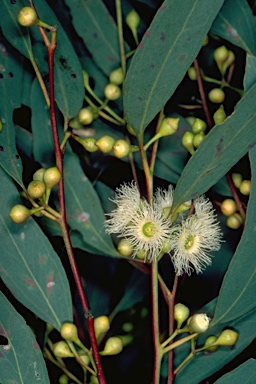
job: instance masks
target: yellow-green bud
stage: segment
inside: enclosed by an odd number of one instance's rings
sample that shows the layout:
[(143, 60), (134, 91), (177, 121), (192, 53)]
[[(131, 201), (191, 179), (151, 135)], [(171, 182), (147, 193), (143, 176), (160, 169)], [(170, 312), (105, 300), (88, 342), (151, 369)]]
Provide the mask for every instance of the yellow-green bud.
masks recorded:
[(211, 90), (208, 95), (209, 100), (213, 103), (222, 103), (225, 99), (225, 94), (223, 90), (219, 88), (215, 88)]
[(64, 374), (60, 376), (59, 380), (59, 384), (68, 384), (69, 382), (69, 378)]
[(110, 83), (117, 85), (121, 85), (122, 84), (124, 80), (124, 76), (122, 68), (119, 68), (114, 70), (110, 73), (109, 78)]
[(109, 355), (115, 355), (121, 352), (123, 348), (122, 340), (118, 337), (110, 337), (106, 342), (104, 349), (100, 354), (104, 356)]
[(196, 119), (197, 118), (193, 116), (189, 116), (185, 118), (187, 119), (186, 120), (191, 126), (192, 127), (194, 122)]
[(85, 354), (84, 350), (80, 349), (79, 351), (78, 349), (79, 358), (87, 365), (91, 364), (90, 363), (90, 357), (86, 354)]
[(204, 333), (208, 329), (210, 321), (210, 318), (205, 314), (196, 314), (191, 317), (189, 322), (188, 324), (188, 328), (190, 333)]
[(184, 321), (185, 321), (188, 319), (190, 312), (189, 308), (184, 305), (185, 304), (179, 303), (174, 306), (174, 319), (176, 320), (177, 324), (177, 329), (180, 329)]
[(120, 139), (116, 141), (115, 142), (112, 149), (115, 156), (119, 158), (122, 158), (126, 156), (130, 153), (130, 149), (131, 149), (130, 145), (127, 141)]
[(98, 150), (99, 150), (98, 146), (96, 144), (96, 139), (92, 137), (84, 138), (76, 137), (76, 139), (79, 143), (83, 145), (83, 146), (88, 152), (92, 153), (97, 151)]
[(76, 129), (80, 129), (84, 126), (83, 125), (78, 119), (78, 116), (76, 116), (69, 121), (69, 126), (73, 129), (78, 130)]
[(197, 79), (196, 71), (194, 67), (193, 66), (189, 68), (187, 72), (190, 79), (193, 81)]
[(141, 260), (146, 260), (148, 255), (148, 251), (142, 250), (140, 252), (139, 250), (136, 254), (136, 257)]
[(194, 137), (193, 133), (188, 131), (183, 135), (182, 139), (182, 143), (185, 148), (187, 148), (191, 155), (193, 155), (195, 151), (193, 143)]
[(219, 345), (214, 345), (215, 341), (216, 343), (217, 337), (213, 335), (207, 338), (205, 342), (204, 347), (208, 347), (206, 348), (204, 348), (208, 351), (213, 352), (217, 350), (218, 348), (219, 350)]
[(127, 15), (125, 21), (128, 26), (132, 31), (132, 32), (137, 30), (138, 27), (140, 22), (140, 17), (137, 12), (133, 9)]
[(205, 138), (205, 134), (204, 132), (200, 132), (200, 133), (195, 134), (193, 141), (193, 144), (195, 148), (198, 148), (204, 140)]
[(250, 194), (251, 186), (251, 180), (243, 180), (239, 188), (240, 192), (244, 195), (246, 196)]
[(46, 189), (45, 185), (43, 181), (35, 180), (31, 182), (30, 182), (28, 186), (27, 191), (29, 195), (32, 199), (36, 199), (41, 198), (44, 194)]
[(52, 167), (47, 169), (46, 169), (44, 173), (43, 180), (47, 188), (52, 188), (60, 182), (61, 178), (61, 174), (58, 168), (56, 167)]
[(213, 118), (213, 119), (215, 123), (216, 124), (220, 124), (225, 121), (226, 117), (226, 114), (223, 106), (220, 106), (218, 110), (214, 113)]
[(18, 16), (18, 20), (19, 24), (23, 26), (28, 27), (32, 26), (38, 23), (39, 20), (36, 11), (31, 7), (24, 7), (19, 11)]
[(78, 121), (83, 124), (86, 125), (87, 125), (91, 124), (94, 119), (94, 115), (92, 109), (89, 107), (84, 107), (86, 108), (82, 108), (78, 114)]
[(214, 58), (216, 62), (221, 73), (223, 73), (223, 65), (226, 61), (228, 59), (229, 53), (228, 49), (224, 46), (222, 46), (218, 48), (214, 51)]
[(133, 251), (133, 248), (130, 241), (127, 239), (122, 239), (119, 243), (117, 248), (121, 255), (124, 256), (128, 257), (132, 255)]
[(118, 85), (113, 84), (109, 83), (111, 84), (107, 84), (104, 90), (105, 97), (109, 100), (113, 100), (112, 101), (116, 100), (120, 97), (121, 93), (121, 90)]
[(37, 170), (33, 175), (33, 180), (35, 180), (42, 181), (43, 183), (44, 178), (44, 174), (46, 170), (45, 168), (41, 168)]
[(171, 135), (177, 132), (179, 122), (179, 118), (175, 118), (167, 117), (168, 118), (164, 118), (161, 124), (158, 132), (157, 135), (159, 138), (165, 136)]
[(105, 333), (109, 330), (110, 326), (109, 318), (106, 316), (101, 316), (96, 318), (95, 317), (94, 323), (94, 327), (96, 338), (100, 335)]
[(234, 184), (236, 188), (240, 188), (242, 181), (242, 175), (238, 173), (233, 173), (232, 175), (232, 179)]
[(74, 356), (69, 347), (65, 341), (59, 341), (53, 345), (53, 352), (56, 357), (64, 358), (73, 357), (75, 357)]
[(99, 382), (96, 376), (92, 375), (90, 379), (90, 380), (89, 384), (99, 384)]
[(205, 132), (206, 128), (207, 128), (207, 124), (202, 120), (198, 118), (196, 118), (193, 123), (192, 127), (192, 131), (196, 134), (198, 133)]
[(124, 323), (122, 327), (123, 331), (127, 332), (128, 333), (132, 331), (134, 327), (132, 323), (130, 322), (126, 322), (128, 323)]
[(238, 334), (237, 332), (230, 329), (225, 329), (220, 335), (216, 341), (215, 344), (217, 344), (221, 346), (225, 346), (232, 347), (236, 342), (238, 338)]
[(202, 45), (203, 46), (207, 45), (209, 41), (209, 38), (207, 34), (206, 37), (205, 37), (203, 42)]
[(32, 214), (30, 210), (24, 206), (22, 205), (16, 205), (14, 206), (13, 206), (9, 214), (10, 218), (16, 223), (20, 223), (18, 224), (25, 222), (31, 215)]
[(60, 333), (63, 339), (77, 343), (77, 341), (79, 341), (78, 333), (77, 328), (73, 323), (63, 323), (60, 330)]
[(228, 67), (232, 65), (231, 64), (235, 61), (235, 53), (234, 55), (233, 51), (228, 51), (229, 53), (228, 57), (224, 64), (223, 65), (223, 73), (225, 73)]
[(226, 222), (226, 226), (232, 229), (236, 229), (240, 228), (243, 223), (243, 219), (240, 213), (234, 213), (227, 218)]
[(227, 216), (229, 216), (233, 214), (237, 211), (237, 206), (236, 202), (232, 199), (225, 199), (222, 203), (220, 208), (221, 208), (222, 213)]
[(111, 151), (115, 142), (115, 139), (112, 137), (108, 135), (104, 135), (106, 136), (102, 136), (95, 144), (103, 153), (107, 153)]

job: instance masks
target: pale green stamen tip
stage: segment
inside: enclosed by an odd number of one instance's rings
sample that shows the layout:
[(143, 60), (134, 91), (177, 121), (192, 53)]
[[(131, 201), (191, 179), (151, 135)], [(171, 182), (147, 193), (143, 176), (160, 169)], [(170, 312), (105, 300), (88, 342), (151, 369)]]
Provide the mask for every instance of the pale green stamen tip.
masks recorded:
[(190, 235), (189, 235), (186, 240), (185, 244), (185, 248), (186, 250), (190, 249), (193, 245), (194, 241), (194, 236)]
[(155, 227), (153, 223), (149, 222), (148, 222), (144, 224), (142, 229), (143, 233), (146, 237), (151, 237), (153, 236), (155, 231)]

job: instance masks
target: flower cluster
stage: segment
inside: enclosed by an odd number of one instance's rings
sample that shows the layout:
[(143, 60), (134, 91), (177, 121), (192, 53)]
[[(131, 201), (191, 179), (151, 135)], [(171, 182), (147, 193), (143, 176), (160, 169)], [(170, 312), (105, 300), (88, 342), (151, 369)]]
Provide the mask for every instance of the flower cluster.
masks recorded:
[[(211, 264), (211, 258), (209, 252), (220, 249), (221, 237), (221, 230), (211, 203), (206, 197), (202, 196), (194, 200), (194, 214), (188, 215), (187, 211), (171, 216), (171, 211), (173, 200), (173, 187), (170, 185), (168, 190), (157, 189), (151, 204), (141, 197), (137, 186), (133, 181), (132, 183), (123, 185), (116, 190), (115, 198), (112, 201), (118, 206), (115, 210), (108, 214), (109, 218), (106, 221), (106, 232), (116, 234), (120, 237), (125, 238), (129, 243), (132, 251), (131, 253), (133, 257), (141, 255), (151, 261), (155, 260), (164, 253), (169, 253), (173, 263), (176, 274), (180, 275), (185, 271), (188, 275), (195, 269), (196, 273), (201, 272), (206, 266)], [(191, 202), (188, 202), (180, 211), (184, 211), (191, 206)]]

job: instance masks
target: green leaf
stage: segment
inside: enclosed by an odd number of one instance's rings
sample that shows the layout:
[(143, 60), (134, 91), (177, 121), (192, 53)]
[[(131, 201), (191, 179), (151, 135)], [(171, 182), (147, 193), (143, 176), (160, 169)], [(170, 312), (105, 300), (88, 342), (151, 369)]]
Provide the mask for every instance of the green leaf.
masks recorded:
[(23, 384), (30, 383), (34, 383), (40, 381), (41, 384), (50, 384), (44, 359), (43, 358), (42, 353), (37, 343), (34, 335), (29, 326), (27, 326), (25, 321), (13, 307), (0, 291), (0, 305), (1, 309), (0, 316), (0, 335), (7, 338), (8, 344), (6, 345), (0, 345), (0, 383), (19, 383)]
[(0, 276), (15, 297), (24, 305), (45, 321), (53, 325), (56, 329), (60, 329), (61, 323), (65, 321), (72, 321), (72, 305), (69, 284), (63, 267), (58, 256), (53, 249), (49, 241), (32, 218), (29, 218), (24, 224), (17, 224), (11, 221), (9, 217), (9, 212), (12, 206), (20, 202), (17, 191), (11, 180), (4, 171), (0, 168), (1, 176), (0, 194), (2, 199), (0, 218), (0, 236), (1, 240), (0, 245)]
[[(84, 90), (82, 70), (78, 57), (71, 43), (59, 21), (47, 3), (40, 0), (34, 0), (34, 4), (41, 20), (46, 21), (49, 25), (58, 25), (57, 34), (57, 48), (54, 55), (55, 87), (55, 99), (59, 108), (66, 119), (72, 118), (74, 116), (78, 113), (82, 106), (84, 95)], [(45, 50), (47, 49), (43, 47), (41, 54), (41, 60), (44, 60), (43, 48)], [(32, 34), (36, 32), (36, 30), (32, 30)]]
[(124, 104), (126, 118), (135, 131), (141, 138), (146, 127), (156, 115), (164, 106), (182, 80), (188, 68), (200, 50), (203, 41), (224, 0), (213, 1), (209, 0), (202, 1), (198, 0), (186, 0), (186, 6), (179, 0), (165, 0), (159, 9), (149, 28), (146, 32), (132, 60), (125, 83)]
[(201, 195), (217, 182), (222, 176), (226, 174), (235, 163), (251, 149), (256, 142), (255, 132), (256, 116), (256, 85), (254, 85), (238, 103), (233, 114), (223, 123), (214, 127), (207, 135), (205, 139), (194, 155), (190, 159), (183, 171), (180, 179), (175, 190), (173, 206), (174, 209), (182, 203)]
[(247, 52), (251, 54), (256, 54), (256, 32), (255, 23), (252, 11), (247, 1), (245, 0), (225, 0), (225, 1), (212, 26), (210, 32), (219, 36), (225, 39), (235, 45), (242, 48)]
[(2, 39), (0, 42), (0, 95), (0, 122), (2, 125), (2, 131), (0, 131), (0, 165), (23, 187), (22, 176), (22, 164), (16, 148), (15, 139), (15, 131), (12, 118), (14, 109), (20, 106), (22, 83), (21, 84), (22, 76), (22, 57), (11, 47), (7, 41)]
[(214, 383), (217, 384), (242, 384), (240, 383), (247, 384), (253, 384), (255, 383), (256, 371), (256, 361), (252, 359), (250, 359), (229, 373), (226, 374)]
[(114, 247), (110, 237), (105, 233), (104, 226), (105, 217), (98, 196), (87, 177), (86, 177), (76, 156), (69, 151), (65, 153), (64, 166), (64, 173), (67, 213), (67, 219), (71, 229), (79, 231), (82, 235), (85, 242), (90, 246), (101, 252), (102, 254), (116, 257), (120, 256)]
[(256, 57), (249, 54), (248, 54), (246, 59), (246, 63), (244, 81), (244, 88), (246, 92), (255, 84), (256, 80)]
[(75, 0), (65, 0), (65, 2), (70, 9), (73, 25), (78, 35), (83, 39), (84, 43), (90, 52), (97, 66), (108, 76), (112, 70), (118, 68), (120, 65), (120, 58), (117, 28), (115, 23), (102, 0), (89, 0), (85, 1)]
[(255, 225), (255, 217), (254, 212), (256, 201), (256, 147), (249, 151), (252, 171), (252, 183), (250, 197), (247, 209), (247, 213), (245, 227), (243, 234), (234, 256), (233, 257), (226, 274), (220, 291), (213, 323), (228, 322), (241, 316), (252, 310), (256, 305), (254, 298), (256, 289), (256, 265), (255, 250), (256, 246)]

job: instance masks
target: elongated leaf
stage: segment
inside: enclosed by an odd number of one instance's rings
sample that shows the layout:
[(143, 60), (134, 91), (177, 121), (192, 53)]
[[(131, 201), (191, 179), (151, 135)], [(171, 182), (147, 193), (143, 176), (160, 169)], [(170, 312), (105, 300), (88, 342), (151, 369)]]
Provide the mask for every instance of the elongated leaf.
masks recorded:
[(203, 41), (214, 19), (223, 3), (223, 0), (212, 1), (210, 0), (186, 0), (185, 3), (178, 0), (165, 0), (159, 9), (151, 25), (145, 34), (132, 60), (125, 83), (124, 104), (126, 116), (129, 124), (133, 127), (137, 134), (142, 136), (146, 127), (161, 109), (172, 95), (184, 76), (188, 68), (200, 50)]
[(12, 118), (13, 112), (14, 109), (20, 106), (20, 102), (22, 85), (21, 81), (22, 77), (22, 63), (21, 56), (16, 53), (6, 40), (1, 40), (0, 43), (0, 108), (0, 122), (2, 125), (2, 129), (0, 132), (0, 164), (21, 186), (23, 185), (22, 178), (22, 164), (16, 149), (15, 138), (15, 131)]
[(103, 1), (99, 0), (89, 0), (85, 1), (75, 0), (65, 0), (65, 3), (69, 6), (72, 17), (72, 21), (75, 29), (78, 34), (83, 40), (98, 67), (108, 76), (112, 70), (118, 68), (120, 65), (120, 59), (117, 28)]
[(216, 126), (211, 130), (202, 144), (196, 152), (191, 158), (184, 169), (175, 191), (173, 207), (177, 207), (183, 202), (194, 198), (204, 193), (219, 180), (222, 176), (226, 174), (230, 169), (241, 157), (245, 155), (248, 151), (256, 142), (255, 130), (256, 118), (256, 85), (254, 84), (237, 105), (234, 113), (222, 124)]
[(256, 201), (256, 148), (253, 148), (250, 152), (250, 156), (252, 172), (252, 187), (247, 212), (245, 227), (242, 238), (234, 255), (224, 279), (220, 292), (215, 314), (213, 323), (226, 322), (241, 316), (256, 307), (256, 303), (254, 299), (256, 288), (256, 262), (255, 251), (256, 247), (255, 226), (255, 217), (254, 212)]
[(256, 361), (252, 359), (249, 359), (249, 360), (242, 364), (238, 367), (229, 373), (225, 375), (218, 380), (217, 379), (216, 384), (242, 384), (240, 383), (247, 384), (253, 384), (255, 383), (256, 371)]
[(24, 305), (32, 311), (38, 316), (58, 329), (63, 321), (72, 321), (72, 306), (69, 285), (64, 269), (57, 255), (46, 237), (32, 218), (29, 218), (24, 224), (17, 224), (11, 221), (9, 217), (9, 212), (12, 206), (20, 202), (17, 191), (7, 174), (0, 168), (1, 176), (0, 193), (1, 197), (0, 228), (0, 275), (2, 279), (16, 298)]
[(82, 234), (84, 241), (90, 246), (101, 252), (102, 254), (112, 256), (120, 256), (114, 247), (109, 236), (105, 233), (104, 226), (105, 218), (98, 196), (87, 177), (85, 175), (76, 156), (69, 152), (65, 154), (64, 170), (67, 211), (67, 219), (71, 228), (78, 231)]
[(212, 26), (210, 32), (219, 36), (227, 40), (233, 44), (240, 47), (250, 54), (256, 54), (256, 29), (252, 11), (247, 1), (245, 0), (225, 0), (225, 1)]
[(246, 67), (244, 79), (244, 88), (246, 92), (255, 84), (256, 78), (256, 57), (252, 55), (248, 54), (246, 60)]
[(50, 384), (44, 359), (43, 358), (42, 353), (30, 328), (26, 325), (25, 321), (12, 306), (0, 291), (0, 305), (1, 309), (0, 314), (0, 335), (6, 338), (8, 342), (7, 345), (0, 345), (0, 382), (3, 383), (23, 383), (21, 384), (40, 382), (42, 384)]

